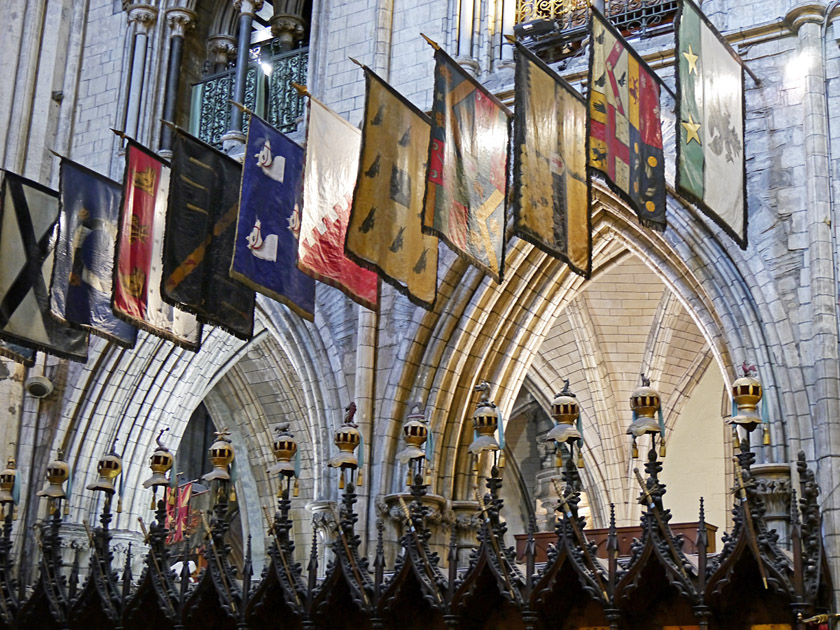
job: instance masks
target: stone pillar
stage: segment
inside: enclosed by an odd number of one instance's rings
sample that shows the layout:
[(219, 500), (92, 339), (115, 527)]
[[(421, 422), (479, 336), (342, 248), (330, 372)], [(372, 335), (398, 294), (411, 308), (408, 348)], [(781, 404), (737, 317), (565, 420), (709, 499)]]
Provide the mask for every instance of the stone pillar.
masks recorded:
[[(233, 101), (244, 104), (246, 78), (248, 69), (250, 42), (253, 21), (255, 14), (262, 6), (264, 0), (235, 0), (234, 4), (240, 12), (239, 23), (239, 30), (237, 44), (237, 54), (236, 71), (234, 81)], [(244, 144), (245, 136), (242, 130), (243, 115), (241, 110), (232, 104), (229, 130), (221, 139), (227, 143)]]
[(231, 58), (236, 54), (236, 40), (232, 37), (228, 35), (219, 34), (213, 36), (208, 39), (207, 48), (208, 56), (210, 61), (213, 65), (213, 74), (225, 71)]
[[(802, 108), (808, 241), (806, 253), (810, 283), (808, 299), (803, 298), (803, 315), (810, 320), (810, 338), (802, 338), (801, 349), (805, 364), (812, 363), (811, 411), (814, 435), (813, 440), (818, 482), (825, 492), (822, 505), (826, 550), (833, 576), (840, 576), (840, 495), (831, 491), (836, 485), (836, 470), (840, 469), (840, 365), (838, 355), (837, 289), (834, 278), (835, 263), (831, 231), (832, 211), (830, 197), (830, 167), (828, 159), (828, 117), (826, 97), (825, 64), (822, 30), (826, 6), (820, 4), (807, 4), (791, 10), (785, 18), (798, 38), (799, 57), (796, 71), (802, 78)], [(835, 600), (840, 591), (835, 590)]]
[(273, 38), (279, 39), (280, 47), (283, 52), (295, 49), (305, 36), (305, 27), (303, 19), (303, 0), (276, 0), (274, 4), (274, 13), (270, 21)]
[(133, 25), (134, 32), (133, 53), (129, 75), (131, 77), (130, 82), (126, 111), (125, 134), (129, 137), (137, 139), (139, 123), (139, 117), (143, 88), (145, 80), (145, 68), (148, 40), (148, 36), (157, 18), (157, 8), (144, 4), (131, 4), (127, 9), (129, 23)]
[[(171, 8), (165, 13), (170, 30), (170, 49), (167, 72), (166, 89), (163, 111), (163, 120), (175, 122), (176, 109), (180, 70), (185, 33), (187, 29), (193, 27), (197, 16), (194, 11), (182, 8)], [(160, 154), (165, 157), (171, 157), (172, 141), (172, 129), (164, 124), (161, 129)]]

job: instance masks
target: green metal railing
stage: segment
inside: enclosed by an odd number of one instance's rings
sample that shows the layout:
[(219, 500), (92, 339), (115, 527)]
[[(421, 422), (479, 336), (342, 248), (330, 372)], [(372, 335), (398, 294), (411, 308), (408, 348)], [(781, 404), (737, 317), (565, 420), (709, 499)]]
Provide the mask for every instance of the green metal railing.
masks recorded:
[[(305, 101), (293, 87), (292, 83), (306, 84), (309, 48), (302, 48), (287, 52), (274, 52), (271, 43), (251, 50), (253, 60), (247, 72), (244, 105), (265, 119), (273, 126), (284, 132), (290, 132), (296, 130), (296, 121), (302, 115)], [(234, 91), (235, 68), (206, 77), (192, 87), (191, 103), (190, 132), (211, 145), (221, 147), (221, 137), (229, 130), (231, 110), (230, 100)], [(248, 117), (243, 119), (243, 131), (247, 131)]]

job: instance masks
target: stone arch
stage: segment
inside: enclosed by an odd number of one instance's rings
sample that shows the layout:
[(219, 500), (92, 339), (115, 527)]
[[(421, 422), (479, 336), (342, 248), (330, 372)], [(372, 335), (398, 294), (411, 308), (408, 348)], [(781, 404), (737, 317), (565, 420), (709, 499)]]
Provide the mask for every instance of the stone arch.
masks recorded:
[[(278, 303), (258, 298), (256, 336), (247, 344), (217, 329), (205, 328), (202, 347), (196, 354), (142, 332), (136, 350), (124, 351), (102, 341), (95, 344), (88, 364), (75, 366), (69, 380), (80, 385), (67, 388), (54, 446), (64, 446), (75, 477), (71, 519), (96, 512), (101, 498), (83, 488), (96, 477), (96, 462), (116, 437), (123, 460), (125, 493), (122, 513), (115, 518), (114, 527), (133, 529), (137, 516), (149, 517), (149, 497), (141, 482), (149, 475), (147, 461), (159, 429), (168, 426), (172, 429), (164, 441), (175, 452), (193, 409), (203, 400), (217, 413), (235, 421), (234, 430), (243, 447), (243, 460), (251, 463), (243, 481), (251, 498), (257, 496), (267, 507), (273, 503), (273, 487), (264, 470), (273, 457), (270, 449), (273, 424), (288, 420), (312, 463), (304, 480), (305, 496), (322, 497), (333, 490), (328, 476), (323, 473), (330, 452), (327, 437), (340, 414), (341, 388), (329, 360), (328, 343), (323, 342), (318, 326), (303, 321)], [(261, 502), (248, 508), (248, 527), (253, 533), (262, 530)], [(247, 372), (254, 357), (258, 355), (267, 372), (262, 380), (250, 378)], [(286, 403), (269, 410), (265, 400), (270, 400), (273, 386)], [(294, 516), (301, 522), (309, 521), (302, 512)]]
[[(498, 286), (458, 259), (448, 258), (434, 311), (414, 314), (412, 335), (406, 335), (399, 347), (398, 357), (385, 385), (381, 418), (388, 423), (380, 433), (378, 451), (385, 456), (372, 471), (378, 488), (394, 491), (399, 483), (392, 461), (400, 441), (399, 430), (410, 400), (426, 401), (428, 419), (437, 438), (433, 492), (457, 499), (466, 497), (464, 480), (469, 472), (463, 446), (467, 443), (465, 423), (471, 414), (472, 388), (481, 377), (495, 382), (493, 396), (504, 412), (508, 412), (528, 372), (532, 353), (558, 311), (582, 291), (585, 281), (570, 274), (565, 266), (515, 239), (508, 246), (506, 280)], [(771, 289), (760, 262), (755, 263), (701, 219), (693, 209), (671, 202), (668, 231), (663, 235), (640, 228), (634, 214), (608, 190), (596, 183), (594, 215), (594, 266), (596, 273), (629, 252), (641, 259), (662, 282), (700, 330), (727, 386), (737, 377), (735, 366), (746, 358), (760, 365), (772, 421), (774, 448), (764, 456), (783, 461), (788, 447), (799, 448), (810, 433), (810, 418), (778, 394), (803, 378), (798, 353), (790, 353), (785, 362), (778, 361), (792, 338), (790, 325), (779, 312), (780, 298)]]

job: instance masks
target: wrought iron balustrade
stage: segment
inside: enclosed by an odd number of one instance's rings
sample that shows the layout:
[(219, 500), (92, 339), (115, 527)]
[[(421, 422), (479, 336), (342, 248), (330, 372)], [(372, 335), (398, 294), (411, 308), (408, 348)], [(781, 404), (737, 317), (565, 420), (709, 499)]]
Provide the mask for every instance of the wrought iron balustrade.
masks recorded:
[[(553, 61), (576, 51), (587, 32), (590, 15), (590, 0), (518, 0), (516, 11), (516, 25), (521, 25), (533, 22), (540, 22), (539, 35), (529, 36), (524, 32), (524, 43), (536, 51), (548, 53)], [(648, 37), (672, 30), (672, 25), (677, 9), (677, 0), (605, 0), (605, 14), (616, 28), (626, 34)], [(553, 26), (547, 27), (546, 23), (554, 22)]]
[[(252, 49), (252, 60), (246, 76), (245, 106), (264, 118), (273, 126), (284, 132), (295, 131), (296, 121), (303, 113), (304, 100), (292, 86), (292, 82), (306, 85), (309, 48), (302, 48), (287, 52), (274, 53), (270, 44)], [(193, 86), (191, 105), (190, 132), (207, 143), (217, 147), (222, 145), (221, 137), (229, 130), (231, 110), (230, 101), (234, 91), (235, 67), (207, 77)], [(243, 131), (247, 131), (248, 117), (243, 119)]]

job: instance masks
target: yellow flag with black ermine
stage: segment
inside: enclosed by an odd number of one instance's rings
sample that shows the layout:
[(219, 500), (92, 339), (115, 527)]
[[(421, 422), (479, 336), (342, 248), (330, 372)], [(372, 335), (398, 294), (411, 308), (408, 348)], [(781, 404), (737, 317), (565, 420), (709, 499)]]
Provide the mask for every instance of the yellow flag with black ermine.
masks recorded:
[(586, 129), (587, 111), (585, 101), (579, 93), (521, 44), (516, 43), (516, 74), (514, 138), (513, 202), (515, 234), (565, 262), (577, 273), (589, 278), (591, 270), (591, 239), (590, 188), (587, 174)]
[(431, 308), (435, 300), (438, 256), (438, 238), (422, 233), (425, 162), (428, 155), (430, 119), (372, 71), (365, 66), (366, 98), (362, 145), (358, 173), (345, 244), (345, 254), (361, 266), (376, 271), (379, 276), (420, 306)]

